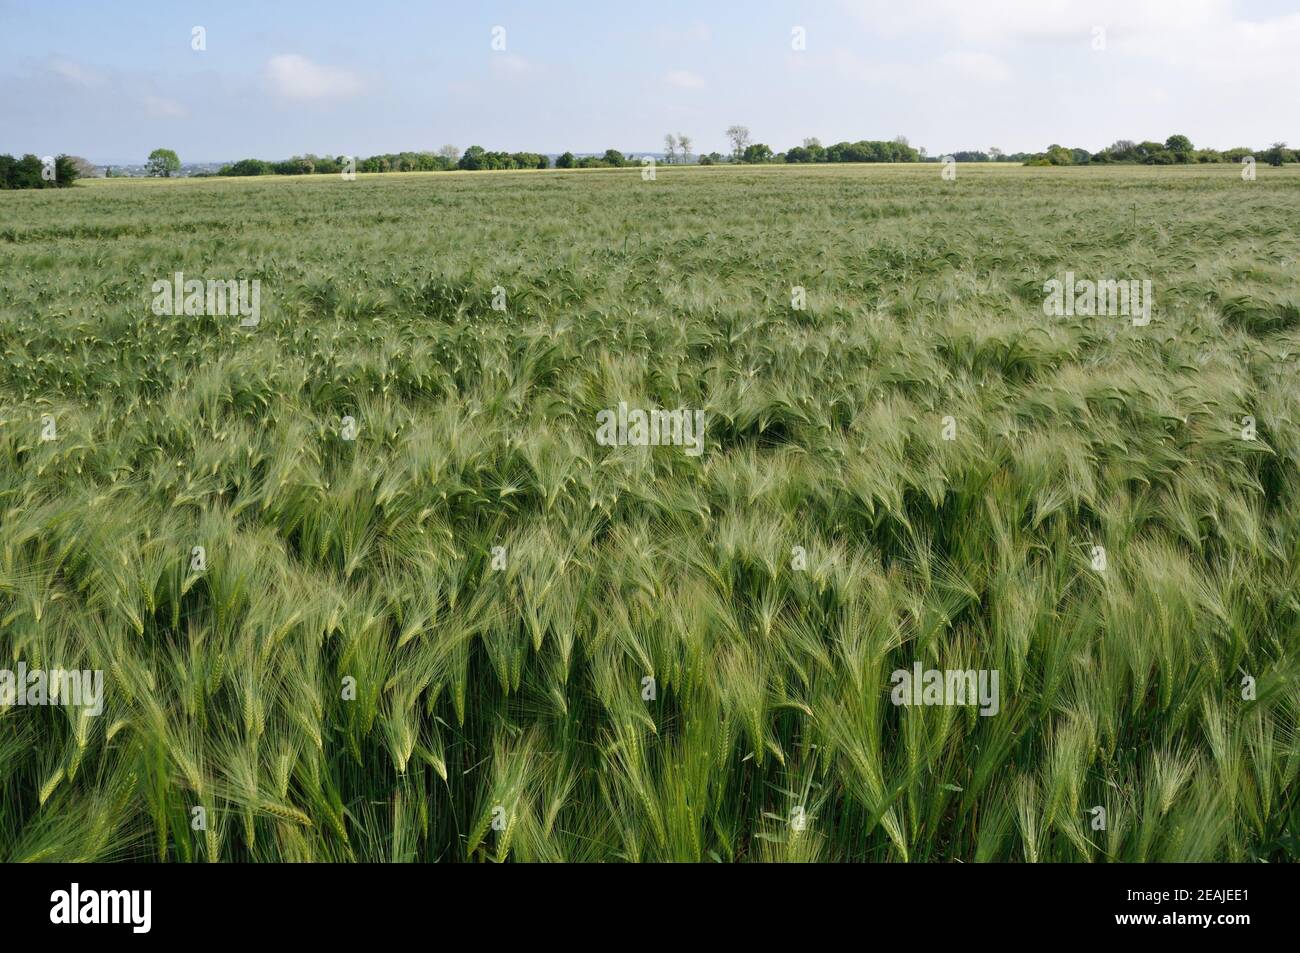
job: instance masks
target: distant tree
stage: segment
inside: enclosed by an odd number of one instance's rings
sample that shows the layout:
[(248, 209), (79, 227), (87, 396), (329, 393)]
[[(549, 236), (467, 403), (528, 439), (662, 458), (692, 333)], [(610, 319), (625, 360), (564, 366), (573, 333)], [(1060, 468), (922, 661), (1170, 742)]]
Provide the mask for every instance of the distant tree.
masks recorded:
[(722, 164), (723, 158), (721, 154), (715, 151), (706, 155), (701, 156), (699, 160), (699, 165), (709, 165)]
[(463, 170), (479, 170), (487, 167), (486, 162), (486, 151), (481, 146), (473, 145), (466, 150), (459, 160), (458, 167)]
[(1068, 165), (1072, 164), (1073, 158), (1071, 152), (1058, 144), (1054, 144), (1049, 146), (1044, 156), (1050, 165)]
[(675, 160), (677, 148), (677, 139), (670, 133), (664, 136), (665, 157), (667, 162), (671, 164)]
[(84, 158), (77, 156), (68, 156), (67, 159), (77, 171), (78, 177), (85, 178), (94, 177), (98, 171), (98, 167)]
[(9, 155), (0, 155), (0, 189), (38, 189), (67, 187), (72, 185), (79, 176), (79, 170), (70, 156), (60, 155), (55, 158), (52, 171), (44, 160), (28, 153), (18, 160)]
[(992, 161), (1001, 161), (1005, 155), (1002, 149), (996, 146), (992, 146), (988, 148), (988, 153)]
[(1264, 159), (1270, 166), (1277, 167), (1281, 167), (1286, 161), (1288, 156), (1285, 142), (1278, 141), (1272, 144), (1264, 155)]
[(847, 162), (856, 163), (883, 162), (916, 162), (920, 157), (919, 151), (911, 146), (891, 141), (863, 140), (856, 142), (838, 142), (826, 147), (823, 156), (815, 160), (833, 163)]
[(802, 145), (793, 147), (785, 154), (786, 161), (792, 163), (820, 162), (825, 160), (825, 151), (819, 139), (815, 137), (804, 138)]
[(263, 160), (253, 159), (245, 159), (221, 167), (218, 174), (222, 176), (252, 176), (269, 174), (273, 171), (271, 165)]
[(682, 161), (689, 164), (692, 156), (691, 150), (693, 145), (691, 137), (684, 134), (678, 133), (678, 144), (680, 148), (682, 156)]
[(168, 149), (159, 148), (150, 153), (146, 167), (147, 175), (154, 177), (169, 177), (175, 172), (179, 171), (181, 167), (180, 161), (175, 151)]
[(11, 189), (43, 188), (44, 183), (41, 177), (42, 163), (35, 155), (27, 155), (18, 160), (9, 155), (1, 155), (0, 160), (0, 187)]
[(1184, 163), (1192, 161), (1194, 150), (1191, 140), (1187, 136), (1181, 135), (1171, 135), (1166, 141), (1164, 149), (1173, 155), (1175, 162)]
[(1142, 164), (1157, 165), (1172, 164), (1178, 160), (1173, 152), (1166, 148), (1164, 144), (1156, 141), (1145, 140), (1132, 146), (1125, 157), (1125, 161), (1134, 161)]
[(1117, 162), (1128, 162), (1137, 161), (1138, 157), (1137, 143), (1131, 140), (1118, 140), (1103, 150), (1094, 157), (1094, 161)]
[(449, 165), (453, 166), (459, 161), (460, 155), (460, 151), (458, 147), (452, 144), (445, 144), (438, 150), (438, 154), (447, 160)]
[(555, 168), (570, 169), (576, 167), (576, 161), (572, 152), (566, 152), (557, 157), (555, 163)]
[(748, 146), (744, 149), (742, 156), (742, 161), (755, 164), (762, 163), (771, 162), (774, 157), (772, 150), (768, 145), (761, 143), (756, 143)]
[(727, 129), (725, 134), (732, 144), (732, 154), (735, 159), (739, 160), (750, 143), (750, 130), (744, 125), (733, 125)]
[(602, 160), (604, 164), (613, 167), (621, 167), (627, 164), (626, 158), (620, 151), (613, 149), (607, 149)]

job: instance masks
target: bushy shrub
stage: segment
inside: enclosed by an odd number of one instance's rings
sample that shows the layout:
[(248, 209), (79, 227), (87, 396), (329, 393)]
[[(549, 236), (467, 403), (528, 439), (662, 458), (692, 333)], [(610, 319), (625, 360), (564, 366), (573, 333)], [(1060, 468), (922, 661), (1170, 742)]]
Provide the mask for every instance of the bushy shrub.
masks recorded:
[(18, 160), (8, 154), (0, 156), (0, 189), (28, 189), (61, 188), (71, 186), (81, 175), (80, 169), (73, 157), (66, 155), (55, 156), (52, 178), (44, 174), (45, 165), (42, 159), (29, 153)]
[(255, 159), (244, 159), (222, 167), (218, 173), (223, 176), (254, 176), (271, 174), (272, 170), (271, 165), (263, 160)]

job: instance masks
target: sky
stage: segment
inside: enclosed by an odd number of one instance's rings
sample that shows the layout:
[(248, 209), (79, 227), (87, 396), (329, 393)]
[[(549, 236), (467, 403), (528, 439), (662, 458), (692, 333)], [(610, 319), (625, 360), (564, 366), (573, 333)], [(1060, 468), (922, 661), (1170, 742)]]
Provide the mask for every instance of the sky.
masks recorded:
[(1040, 151), (1053, 142), (1095, 151), (1118, 139), (1163, 139), (1180, 132), (1199, 146), (1256, 148), (1280, 140), (1300, 145), (1300, 0), (742, 0), (633, 0), (514, 2), (224, 0), (212, 3), (177, 0), (0, 0), (0, 153), (76, 154), (97, 162), (142, 162), (154, 147), (173, 148), (185, 162), (283, 158), (302, 153), (361, 155), (477, 144), (493, 150), (547, 152), (662, 151), (664, 133), (687, 133), (696, 153), (728, 150), (725, 129), (739, 123), (778, 152), (814, 136), (824, 142), (903, 137), (934, 155), (965, 149)]

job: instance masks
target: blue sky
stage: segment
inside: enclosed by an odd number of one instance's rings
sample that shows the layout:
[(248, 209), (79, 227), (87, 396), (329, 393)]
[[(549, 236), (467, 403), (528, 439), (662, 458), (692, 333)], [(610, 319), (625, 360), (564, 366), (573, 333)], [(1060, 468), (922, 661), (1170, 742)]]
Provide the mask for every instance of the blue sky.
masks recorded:
[[(1052, 142), (1097, 149), (1118, 138), (1163, 138), (1177, 131), (1216, 148), (1300, 140), (1300, 5), (1273, 0), (858, 0), (706, 2), (680, 0), (528, 3), (362, 2), (110, 2), (0, 0), (0, 152), (73, 153), (101, 162), (141, 161), (156, 146), (175, 148), (184, 160), (212, 161), (254, 156), (272, 159), (305, 152), (359, 154), (477, 144), (493, 149), (543, 151), (660, 151), (666, 131), (691, 134), (696, 151), (726, 151), (725, 127), (739, 122), (779, 151), (815, 135), (825, 142), (904, 135), (933, 154), (969, 148), (1040, 150)], [(196, 25), (206, 30), (206, 50), (191, 48)], [(492, 49), (493, 27), (504, 27), (505, 50)], [(806, 48), (795, 49), (794, 28), (802, 28)]]

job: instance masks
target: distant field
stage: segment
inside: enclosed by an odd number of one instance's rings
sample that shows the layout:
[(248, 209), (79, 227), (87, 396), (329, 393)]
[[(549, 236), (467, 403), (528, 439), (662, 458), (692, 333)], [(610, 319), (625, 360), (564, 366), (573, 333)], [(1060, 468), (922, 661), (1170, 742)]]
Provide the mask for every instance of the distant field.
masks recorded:
[[(70, 189), (0, 194), (0, 668), (103, 670), (102, 715), (70, 706), (0, 707), (0, 860), (612, 860), (1127, 861), (1300, 860), (1300, 169), (1216, 167), (1036, 169), (961, 165), (951, 182), (933, 165), (817, 167), (640, 169), (83, 182)], [(1044, 314), (1046, 281), (1149, 281), (1150, 323), (1126, 315)], [(261, 282), (258, 315), (158, 313), (154, 282), (188, 279)], [(701, 411), (704, 431), (661, 446), (606, 445), (597, 415), (620, 408)], [(896, 704), (896, 671), (997, 673), (996, 704)]]

